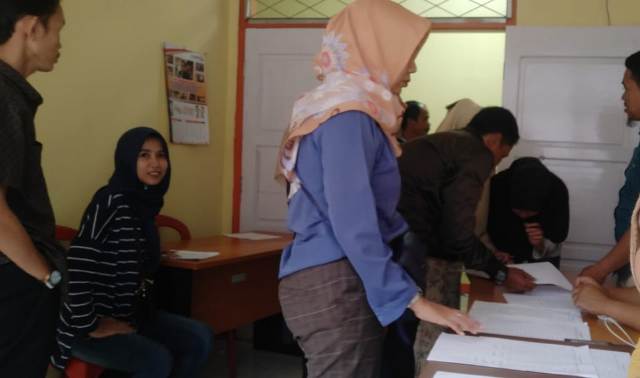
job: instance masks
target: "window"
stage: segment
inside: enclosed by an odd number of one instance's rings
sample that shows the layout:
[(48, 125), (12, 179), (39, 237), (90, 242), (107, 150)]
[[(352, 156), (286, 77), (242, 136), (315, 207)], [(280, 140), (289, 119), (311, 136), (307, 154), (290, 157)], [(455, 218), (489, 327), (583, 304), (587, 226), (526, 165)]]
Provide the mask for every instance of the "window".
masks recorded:
[[(435, 22), (456, 23), (474, 22), (505, 23), (512, 17), (512, 0), (393, 0), (415, 13), (428, 18)], [(298, 22), (306, 20), (315, 21), (323, 21), (331, 17), (353, 0), (247, 0), (247, 18), (251, 21), (271, 20), (283, 22)]]

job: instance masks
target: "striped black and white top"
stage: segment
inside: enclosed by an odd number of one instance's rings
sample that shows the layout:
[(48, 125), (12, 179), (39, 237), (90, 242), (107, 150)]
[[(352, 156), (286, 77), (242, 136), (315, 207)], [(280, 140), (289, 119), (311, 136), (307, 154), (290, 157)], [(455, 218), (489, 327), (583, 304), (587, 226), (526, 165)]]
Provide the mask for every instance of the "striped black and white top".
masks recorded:
[(57, 340), (58, 346), (51, 358), (53, 365), (61, 369), (65, 367), (71, 352), (70, 346), (74, 337), (85, 337), (97, 328), (99, 318), (105, 316), (129, 322), (134, 322), (134, 314), (141, 277), (141, 259), (144, 252), (145, 240), (139, 220), (128, 205), (124, 194), (98, 194), (86, 210), (77, 236), (71, 244), (68, 254), (68, 266), (69, 278), (66, 298), (61, 308), (57, 332)]

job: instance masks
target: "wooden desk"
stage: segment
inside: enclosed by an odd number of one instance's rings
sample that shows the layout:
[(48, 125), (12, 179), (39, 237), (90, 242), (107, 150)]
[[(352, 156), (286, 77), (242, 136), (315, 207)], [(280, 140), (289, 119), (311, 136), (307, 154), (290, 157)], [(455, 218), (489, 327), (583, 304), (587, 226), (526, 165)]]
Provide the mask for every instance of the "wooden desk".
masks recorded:
[[(427, 378), (431, 377), (438, 371), (443, 371), (469, 374), (484, 375), (514, 378), (536, 378), (567, 377), (562, 375), (554, 375), (494, 368), (438, 362), (422, 362), (420, 378)], [(503, 288), (495, 285), (489, 280), (475, 277), (471, 277), (471, 287), (470, 300), (471, 304), (476, 300), (506, 303), (503, 293)], [(583, 319), (589, 324), (592, 340), (604, 341), (618, 346), (614, 347), (606, 347), (606, 349), (611, 349), (630, 352), (632, 349), (624, 345), (608, 332), (602, 323), (593, 315), (583, 315)], [(632, 338), (637, 340), (640, 335), (639, 332), (629, 327), (624, 328), (629, 333)], [(532, 339), (501, 336), (499, 337), (524, 340), (541, 341)], [(565, 343), (549, 341), (548, 343), (567, 344)], [(597, 349), (601, 348), (596, 346)]]
[(217, 236), (163, 244), (163, 250), (178, 249), (200, 251), (217, 251), (220, 255), (207, 259), (194, 261), (163, 258), (162, 266), (182, 270), (172, 273), (179, 276), (182, 285), (179, 295), (185, 297), (185, 288), (190, 294), (190, 301), (181, 300), (183, 312), (187, 312), (192, 317), (210, 325), (216, 333), (223, 333), (251, 323), (255, 321), (280, 312), (280, 308), (277, 294), (279, 261), (282, 250), (291, 242), (291, 235), (283, 235), (277, 239), (256, 241), (231, 238), (224, 236)]
[(159, 289), (163, 296), (164, 307), (171, 311), (185, 315), (204, 322), (211, 326), (216, 334), (225, 333), (227, 338), (227, 355), (230, 378), (235, 378), (237, 374), (234, 330), (252, 322), (281, 312), (278, 297), (278, 274), (281, 251), (292, 241), (291, 235), (284, 234), (277, 239), (256, 241), (217, 236), (163, 244), (163, 250), (167, 251), (172, 249), (200, 251), (217, 251), (219, 255), (211, 258), (195, 261), (163, 258)]

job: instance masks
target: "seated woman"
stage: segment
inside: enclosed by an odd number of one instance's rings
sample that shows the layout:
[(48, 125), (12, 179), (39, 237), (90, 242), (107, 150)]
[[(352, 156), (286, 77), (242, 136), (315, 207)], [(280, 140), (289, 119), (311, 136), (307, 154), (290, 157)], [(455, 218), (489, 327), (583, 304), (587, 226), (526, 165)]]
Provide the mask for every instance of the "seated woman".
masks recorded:
[(83, 216), (77, 237), (72, 241), (68, 256), (69, 279), (65, 298), (61, 311), (57, 336), (58, 346), (52, 357), (53, 365), (63, 370), (70, 356), (111, 369), (126, 372), (137, 378), (146, 377), (196, 377), (207, 358), (212, 345), (212, 332), (208, 327), (194, 320), (154, 310), (150, 295), (153, 288), (153, 275), (160, 263), (160, 241), (154, 219), (163, 206), (163, 197), (169, 186), (171, 168), (166, 142), (158, 132), (150, 128), (140, 127), (128, 131), (119, 139), (115, 154), (115, 171), (107, 185), (97, 191)]
[(568, 191), (563, 181), (550, 171), (536, 158), (526, 157), (515, 160), (509, 168), (494, 176), (491, 180), (488, 225), (488, 233), (491, 241), (498, 251), (508, 254), (514, 263), (548, 261), (559, 267), (561, 244), (567, 237), (569, 225), (569, 204)]

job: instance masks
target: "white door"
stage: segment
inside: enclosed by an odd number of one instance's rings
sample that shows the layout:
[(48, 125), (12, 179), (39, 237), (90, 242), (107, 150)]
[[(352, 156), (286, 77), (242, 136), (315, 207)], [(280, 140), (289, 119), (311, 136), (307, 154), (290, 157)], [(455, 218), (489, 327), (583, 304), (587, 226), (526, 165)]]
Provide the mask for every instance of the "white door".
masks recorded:
[(284, 131), (288, 124), (293, 103), (300, 94), (313, 88), (317, 83), (314, 76), (312, 63), (315, 54), (319, 51), (323, 29), (248, 29), (246, 35), (245, 66), (243, 144), (240, 231), (257, 230), (286, 231), (286, 196), (284, 187), (273, 180), (278, 149)]
[(613, 227), (613, 210), (617, 202), (618, 191), (624, 182), (624, 170), (638, 141), (638, 129), (626, 127), (626, 117), (621, 99), (624, 58), (640, 48), (640, 28), (622, 27), (587, 28), (558, 28), (508, 27), (507, 32), (503, 104), (516, 115), (520, 128), (521, 140), (510, 157), (500, 168), (507, 167), (513, 159), (524, 156), (540, 157), (546, 166), (564, 180), (570, 192), (570, 231), (563, 253), (565, 268), (578, 268), (603, 256), (614, 245)]

